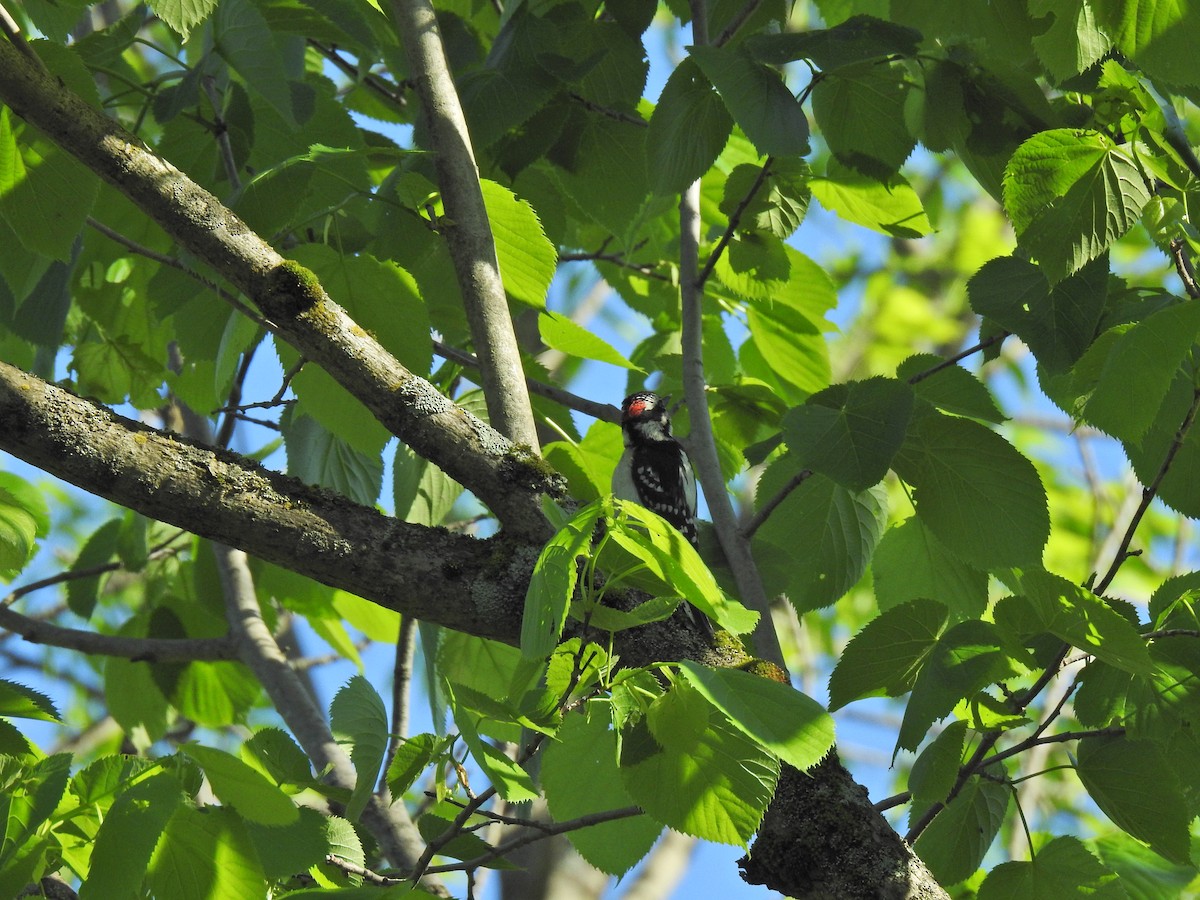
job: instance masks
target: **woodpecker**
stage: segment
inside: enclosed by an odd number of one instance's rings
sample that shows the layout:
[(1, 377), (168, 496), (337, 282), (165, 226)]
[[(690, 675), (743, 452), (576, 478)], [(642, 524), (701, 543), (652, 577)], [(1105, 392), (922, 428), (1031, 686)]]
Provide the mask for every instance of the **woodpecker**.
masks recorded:
[[(682, 533), (693, 547), (699, 547), (695, 518), (697, 498), (694, 472), (688, 456), (679, 441), (672, 436), (670, 420), (664, 399), (652, 392), (637, 392), (625, 398), (621, 406), (621, 423), (625, 450), (613, 474), (612, 489), (616, 498), (634, 502), (658, 514)], [(707, 617), (685, 605), (689, 617), (711, 638), (712, 626)]]

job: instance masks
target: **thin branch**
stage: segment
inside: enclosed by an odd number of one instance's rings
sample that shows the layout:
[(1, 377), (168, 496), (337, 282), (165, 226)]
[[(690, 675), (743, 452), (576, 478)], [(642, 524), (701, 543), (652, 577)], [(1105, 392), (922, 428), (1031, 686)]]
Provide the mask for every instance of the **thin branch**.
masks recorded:
[(467, 871), (478, 868), (518, 848), (561, 834), (606, 822), (632, 817), (643, 813), (639, 807), (631, 806), (623, 808), (590, 814), (562, 822), (549, 824), (543, 830), (531, 829), (532, 833), (522, 835), (501, 843), (494, 847), (488, 852), (471, 859), (451, 864), (429, 867), (426, 871), (430, 874), (438, 874), (457, 871)]
[(417, 621), (412, 616), (402, 616), (398, 632), (393, 670), (392, 705), (393, 710), (391, 732), (387, 749), (381, 769), (377, 794), (388, 797), (387, 776), (400, 744), (408, 736), (409, 728), (410, 691), (416, 647)]
[(1200, 387), (1193, 390), (1193, 398), (1185, 417), (1175, 435), (1162, 463), (1151, 482), (1142, 490), (1142, 499), (1129, 524), (1107, 572), (1092, 592), (1102, 595), (1109, 586), (1124, 563), (1131, 555), (1128, 549), (1136, 530), (1154, 498), (1195, 420), (1200, 404)]
[(586, 109), (624, 123), (643, 128), (647, 128), (649, 123), (645, 119), (633, 114), (603, 106), (592, 101), (575, 92), (570, 92), (569, 96), (571, 100), (581, 105)]
[(11, 609), (0, 607), (0, 627), (19, 635), (27, 642), (64, 648), (92, 655), (124, 658), (134, 661), (158, 662), (231, 660), (236, 658), (236, 650), (230, 638), (181, 639), (126, 637), (102, 634), (64, 627), (30, 618)]
[[(553, 385), (543, 383), (531, 378), (526, 378), (526, 383), (531, 394), (543, 397), (559, 403), (567, 408), (576, 410), (597, 419), (617, 424), (620, 416), (619, 410), (610, 404), (594, 401)], [(434, 352), (445, 359), (478, 370), (481, 362), (475, 355), (437, 340), (433, 340)]]
[(1182, 239), (1176, 238), (1170, 241), (1170, 254), (1173, 260), (1178, 274), (1189, 297), (1193, 299), (1200, 299), (1200, 287), (1197, 283), (1194, 268), (1186, 253), (1186, 245)]
[[(214, 543), (213, 549), (223, 593), (230, 630), (238, 645), (239, 657), (255, 674), (278, 711), (318, 771), (326, 771), (329, 779), (339, 787), (352, 791), (359, 778), (347, 753), (334, 737), (323, 715), (282, 652), (264, 621), (245, 553)], [(361, 816), (387, 856), (399, 867), (409, 868), (420, 854), (423, 843), (403, 804), (386, 805), (372, 795)], [(449, 893), (438, 879), (422, 879), (422, 887), (438, 896), (449, 897)]]
[(774, 160), (769, 156), (764, 162), (754, 183), (741, 200), (731, 216), (725, 230), (696, 280), (698, 290), (702, 289), (711, 275), (720, 258), (728, 246), (747, 208), (768, 176)]
[(90, 227), (130, 250), (134, 253), (179, 271), (198, 283), (211, 290), (245, 316), (265, 329), (274, 331), (273, 326), (254, 310), (241, 301), (238, 296), (225, 290), (214, 282), (192, 269), (176, 258), (153, 250), (140, 244), (112, 229), (90, 216), (86, 220)]
[[(679, 207), (683, 381), (690, 422), (689, 451), (706, 498), (720, 544), (729, 564), (741, 601), (761, 616), (752, 636), (757, 656), (785, 668), (783, 653), (772, 619), (769, 602), (747, 538), (741, 533), (720, 465), (708, 405), (703, 353), (703, 284), (699, 269), (699, 253), (701, 229), (700, 184), (697, 180), (682, 193)], [(706, 9), (703, 0), (691, 0), (693, 43), (699, 46), (707, 43)]]
[(1126, 728), (1118, 726), (1074, 732), (1064, 732), (1053, 735), (1046, 735), (1031, 737), (1005, 750), (995, 753), (981, 761), (979, 765), (980, 769), (988, 767), (1016, 755), (1025, 752), (1035, 746), (1073, 741), (1089, 737), (1106, 736), (1118, 736), (1126, 733)]
[(326, 59), (357, 83), (363, 84), (376, 93), (388, 104), (401, 111), (407, 111), (408, 102), (404, 94), (404, 89), (412, 86), (409, 82), (394, 84), (369, 71), (364, 73), (359, 68), (342, 57), (335, 46), (324, 44), (310, 37), (307, 42)]
[(938, 372), (955, 365), (964, 359), (993, 345), (1012, 334), (1007, 331), (1002, 331), (984, 340), (925, 370), (914, 375), (907, 380), (910, 385), (914, 385)]
[(213, 109), (214, 125), (213, 129), (227, 177), (234, 192), (240, 190), (242, 184), (229, 135), (229, 130), (222, 111), (221, 97), (216, 88), (214, 76), (206, 75), (201, 77), (201, 83)]
[(468, 129), (445, 53), (435, 13), (429, 0), (393, 0), (391, 7), (423, 107), (435, 160), (446, 217), (453, 225), (444, 229), (475, 347), (480, 356), (482, 385), (492, 425), (508, 438), (537, 452), (540, 446), (525, 380), (519, 349), (498, 264), (495, 243), (487, 213)]
[(748, 540), (787, 497), (806, 480), (813, 475), (812, 470), (804, 469), (790, 478), (787, 483), (758, 510), (742, 529), (743, 536)]
[(739, 30), (761, 5), (762, 0), (749, 0), (738, 11), (718, 37), (713, 42), (715, 46), (723, 46), (736, 35)]

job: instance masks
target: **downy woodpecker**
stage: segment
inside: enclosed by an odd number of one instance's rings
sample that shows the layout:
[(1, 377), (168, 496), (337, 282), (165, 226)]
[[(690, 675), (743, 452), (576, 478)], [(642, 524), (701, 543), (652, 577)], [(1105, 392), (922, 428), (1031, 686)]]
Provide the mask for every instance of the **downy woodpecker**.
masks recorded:
[[(634, 502), (656, 513), (680, 531), (694, 547), (699, 545), (695, 519), (697, 500), (695, 477), (689, 458), (679, 441), (672, 436), (670, 420), (665, 401), (653, 392), (639, 392), (626, 397), (621, 406), (621, 423), (625, 450), (613, 474), (612, 489), (616, 498)], [(708, 636), (712, 636), (712, 625), (706, 616), (685, 605), (687, 614)]]

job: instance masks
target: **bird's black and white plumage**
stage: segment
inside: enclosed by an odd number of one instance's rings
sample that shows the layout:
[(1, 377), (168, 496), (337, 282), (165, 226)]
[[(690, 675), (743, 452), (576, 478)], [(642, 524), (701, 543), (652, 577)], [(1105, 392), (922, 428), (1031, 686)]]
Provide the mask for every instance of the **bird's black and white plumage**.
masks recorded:
[[(656, 513), (680, 531), (693, 546), (698, 546), (696, 522), (697, 495), (694, 472), (688, 456), (679, 441), (672, 436), (669, 416), (664, 399), (651, 392), (639, 392), (626, 397), (621, 406), (621, 421), (625, 450), (614, 472), (612, 483), (613, 495), (620, 499), (634, 502)], [(707, 617), (685, 606), (690, 617), (711, 637), (712, 627)]]
[(698, 545), (695, 518), (697, 501), (694, 473), (687, 455), (679, 441), (672, 436), (668, 411), (662, 398), (651, 392), (638, 392), (624, 399), (621, 408), (621, 421), (625, 450), (613, 474), (613, 492), (616, 497), (634, 502), (660, 515), (681, 532), (693, 546)]

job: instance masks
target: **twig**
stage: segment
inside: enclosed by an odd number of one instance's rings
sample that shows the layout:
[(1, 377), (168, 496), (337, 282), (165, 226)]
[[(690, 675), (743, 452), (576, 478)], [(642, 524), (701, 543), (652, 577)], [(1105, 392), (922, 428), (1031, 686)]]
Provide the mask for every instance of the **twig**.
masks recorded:
[(178, 259), (158, 252), (146, 247), (110, 228), (89, 215), (86, 221), (90, 227), (130, 250), (136, 254), (177, 270), (213, 291), (222, 299), (254, 322), (267, 330), (274, 331), (273, 325), (244, 303), (235, 295), (225, 290), (214, 282), (191, 269)]
[(575, 92), (570, 92), (568, 96), (571, 100), (580, 104), (586, 109), (624, 123), (644, 128), (649, 124), (645, 119), (635, 115), (603, 106), (592, 101)]
[[(59, 584), (79, 579), (93, 577), (117, 570), (123, 567), (121, 562), (111, 562), (80, 569), (71, 569), (22, 586), (11, 591), (0, 603), (0, 608), (7, 608), (21, 598), (36, 591)], [(167, 538), (150, 548), (148, 559), (154, 560), (159, 558), (167, 552), (171, 544), (187, 534), (183, 530), (177, 530)], [(175, 550), (168, 551), (173, 554)]]
[(910, 385), (914, 385), (927, 378), (939, 372), (956, 364), (971, 355), (987, 348), (1009, 336), (1011, 333), (1007, 331), (1002, 331), (984, 340), (925, 370), (914, 375), (907, 380)]
[(713, 44), (718, 47), (723, 46), (729, 41), (761, 5), (762, 0), (748, 0), (738, 11), (718, 37), (714, 40)]
[[(610, 404), (602, 403), (588, 399), (561, 388), (541, 382), (531, 378), (525, 378), (530, 393), (555, 401), (570, 409), (576, 410), (603, 421), (619, 423), (619, 410)], [(433, 346), (435, 353), (450, 361), (478, 370), (480, 366), (480, 360), (469, 352), (456, 348), (441, 341), (433, 340)]]
[(754, 183), (746, 194), (741, 200), (731, 216), (725, 230), (708, 259), (703, 269), (697, 278), (697, 287), (701, 290), (711, 275), (717, 263), (729, 244), (747, 208), (768, 176), (772, 165), (774, 161), (772, 157), (768, 157), (763, 164)]
[(1108, 588), (1122, 565), (1131, 555), (1128, 550), (1134, 534), (1142, 518), (1148, 509), (1195, 420), (1200, 404), (1200, 388), (1193, 389), (1193, 398), (1185, 417), (1176, 433), (1160, 467), (1149, 485), (1143, 488), (1141, 501), (1130, 522), (1107, 572), (1093, 591), (1099, 596)]
[(393, 709), (391, 732), (388, 746), (381, 769), (377, 793), (382, 796), (387, 789), (387, 776), (400, 744), (409, 734), (410, 689), (416, 645), (417, 620), (407, 615), (401, 617), (396, 646), (393, 673), (392, 705)]
[(786, 498), (798, 487), (813, 474), (812, 470), (806, 468), (791, 477), (785, 485), (760, 508), (742, 529), (743, 536), (748, 540)]
[(549, 824), (542, 830), (533, 829), (534, 833), (520, 836), (496, 845), (488, 852), (474, 858), (457, 863), (430, 867), (426, 870), (430, 874), (437, 874), (475, 869), (516, 849), (550, 837), (591, 826), (634, 816), (643, 813), (640, 807), (630, 806), (612, 810), (590, 814), (562, 822)]
[(1189, 297), (1193, 299), (1200, 299), (1200, 287), (1197, 283), (1193, 266), (1186, 253), (1185, 242), (1179, 238), (1171, 239), (1169, 246), (1170, 252), (1179, 276)]
[(143, 638), (108, 635), (68, 628), (31, 618), (8, 608), (0, 607), (0, 626), (20, 636), (28, 642), (75, 650), (89, 655), (117, 657), (147, 662), (232, 660), (237, 658), (234, 642), (228, 638)]
[(222, 111), (220, 95), (216, 89), (214, 76), (209, 75), (201, 77), (201, 83), (213, 109), (214, 125), (214, 132), (221, 155), (223, 165), (232, 188), (235, 193), (241, 189), (241, 182), (229, 135), (229, 130)]
[(407, 99), (404, 95), (403, 90), (411, 87), (411, 83), (405, 82), (394, 84), (370, 72), (363, 73), (358, 67), (344, 59), (337, 51), (337, 46), (323, 44), (319, 41), (309, 38), (308, 43), (332, 64), (357, 83), (362, 83), (375, 92), (389, 104), (402, 111), (406, 111), (408, 106)]

